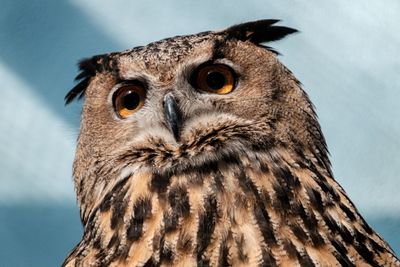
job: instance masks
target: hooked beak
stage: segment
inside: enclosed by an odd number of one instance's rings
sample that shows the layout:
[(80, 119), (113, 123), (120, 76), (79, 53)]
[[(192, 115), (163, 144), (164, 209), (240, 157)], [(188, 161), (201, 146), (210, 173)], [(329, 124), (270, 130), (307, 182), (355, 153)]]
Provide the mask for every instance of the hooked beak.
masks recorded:
[(181, 114), (176, 102), (172, 94), (173, 93), (167, 93), (164, 97), (164, 101), (163, 101), (165, 120), (169, 129), (173, 134), (174, 137), (176, 141), (179, 141), (180, 134), (181, 120)]

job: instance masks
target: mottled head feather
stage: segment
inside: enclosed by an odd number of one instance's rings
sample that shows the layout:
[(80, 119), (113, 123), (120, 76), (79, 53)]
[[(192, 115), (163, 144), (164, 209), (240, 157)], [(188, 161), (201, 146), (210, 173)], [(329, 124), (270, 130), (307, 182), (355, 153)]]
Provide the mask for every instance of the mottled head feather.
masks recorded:
[[(298, 31), (292, 28), (273, 25), (280, 21), (271, 19), (267, 20), (261, 20), (239, 24), (228, 28), (220, 32), (205, 32), (193, 35), (193, 37), (204, 35), (210, 35), (211, 38), (215, 34), (226, 36), (226, 39), (234, 39), (242, 41), (249, 41), (262, 47), (261, 43), (279, 40), (290, 34)], [(78, 64), (80, 72), (74, 80), (80, 82), (70, 90), (65, 97), (65, 104), (67, 105), (75, 99), (80, 99), (83, 97), (92, 77), (94, 77), (98, 71), (99, 72), (106, 70), (116, 71), (116, 66), (111, 59), (113, 54), (104, 54), (98, 55), (89, 58), (82, 59)], [(270, 47), (266, 46), (262, 46), (276, 54), (280, 54)], [(147, 45), (150, 46), (161, 42), (160, 41)], [(192, 36), (185, 36), (190, 38)], [(180, 38), (178, 36), (174, 38)], [(135, 47), (138, 49), (141, 47)]]

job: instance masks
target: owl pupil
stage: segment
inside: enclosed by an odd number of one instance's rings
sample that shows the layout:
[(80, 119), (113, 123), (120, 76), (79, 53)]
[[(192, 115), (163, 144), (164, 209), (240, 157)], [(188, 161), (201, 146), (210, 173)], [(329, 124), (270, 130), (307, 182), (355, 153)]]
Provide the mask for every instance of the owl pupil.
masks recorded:
[(220, 89), (225, 85), (226, 81), (225, 77), (222, 73), (218, 72), (210, 72), (207, 74), (206, 81), (206, 82), (210, 89), (216, 90)]
[(124, 96), (123, 103), (124, 107), (129, 110), (133, 110), (138, 107), (138, 106), (140, 102), (140, 97), (138, 93), (134, 92), (129, 92)]

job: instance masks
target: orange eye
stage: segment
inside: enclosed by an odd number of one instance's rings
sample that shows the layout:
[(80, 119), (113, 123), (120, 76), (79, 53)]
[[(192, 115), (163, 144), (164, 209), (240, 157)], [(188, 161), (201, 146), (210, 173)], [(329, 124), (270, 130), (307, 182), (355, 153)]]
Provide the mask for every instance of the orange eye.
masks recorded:
[(114, 108), (119, 117), (124, 119), (128, 117), (140, 109), (144, 104), (145, 99), (146, 95), (145, 89), (140, 85), (125, 85), (120, 88), (114, 93), (113, 100)]
[(220, 64), (213, 64), (201, 66), (195, 71), (194, 76), (192, 80), (193, 82), (193, 86), (202, 91), (218, 94), (227, 94), (233, 91), (235, 84), (235, 75), (232, 69), (226, 65)]

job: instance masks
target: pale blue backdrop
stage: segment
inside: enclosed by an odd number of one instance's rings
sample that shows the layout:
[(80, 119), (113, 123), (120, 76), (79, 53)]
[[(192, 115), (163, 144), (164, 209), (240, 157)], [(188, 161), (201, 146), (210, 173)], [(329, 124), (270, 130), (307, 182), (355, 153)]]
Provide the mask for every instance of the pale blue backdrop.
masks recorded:
[(58, 266), (82, 235), (71, 175), (71, 168), (78, 129), (81, 102), (64, 108), (63, 97), (72, 86), (78, 59), (96, 54), (129, 48), (170, 36), (222, 28), (245, 21), (266, 18), (283, 19), (282, 24), (297, 28), (302, 32), (272, 45), (283, 54), (281, 59), (301, 81), (315, 104), (330, 149), (335, 176), (343, 186), (370, 224), (389, 241), (395, 251), (400, 252), (400, 140), (400, 0), (345, 1), (294, 0), (212, 1), (164, 1), (94, 0), (44, 1), (0, 0), (0, 19), (0, 266)]

